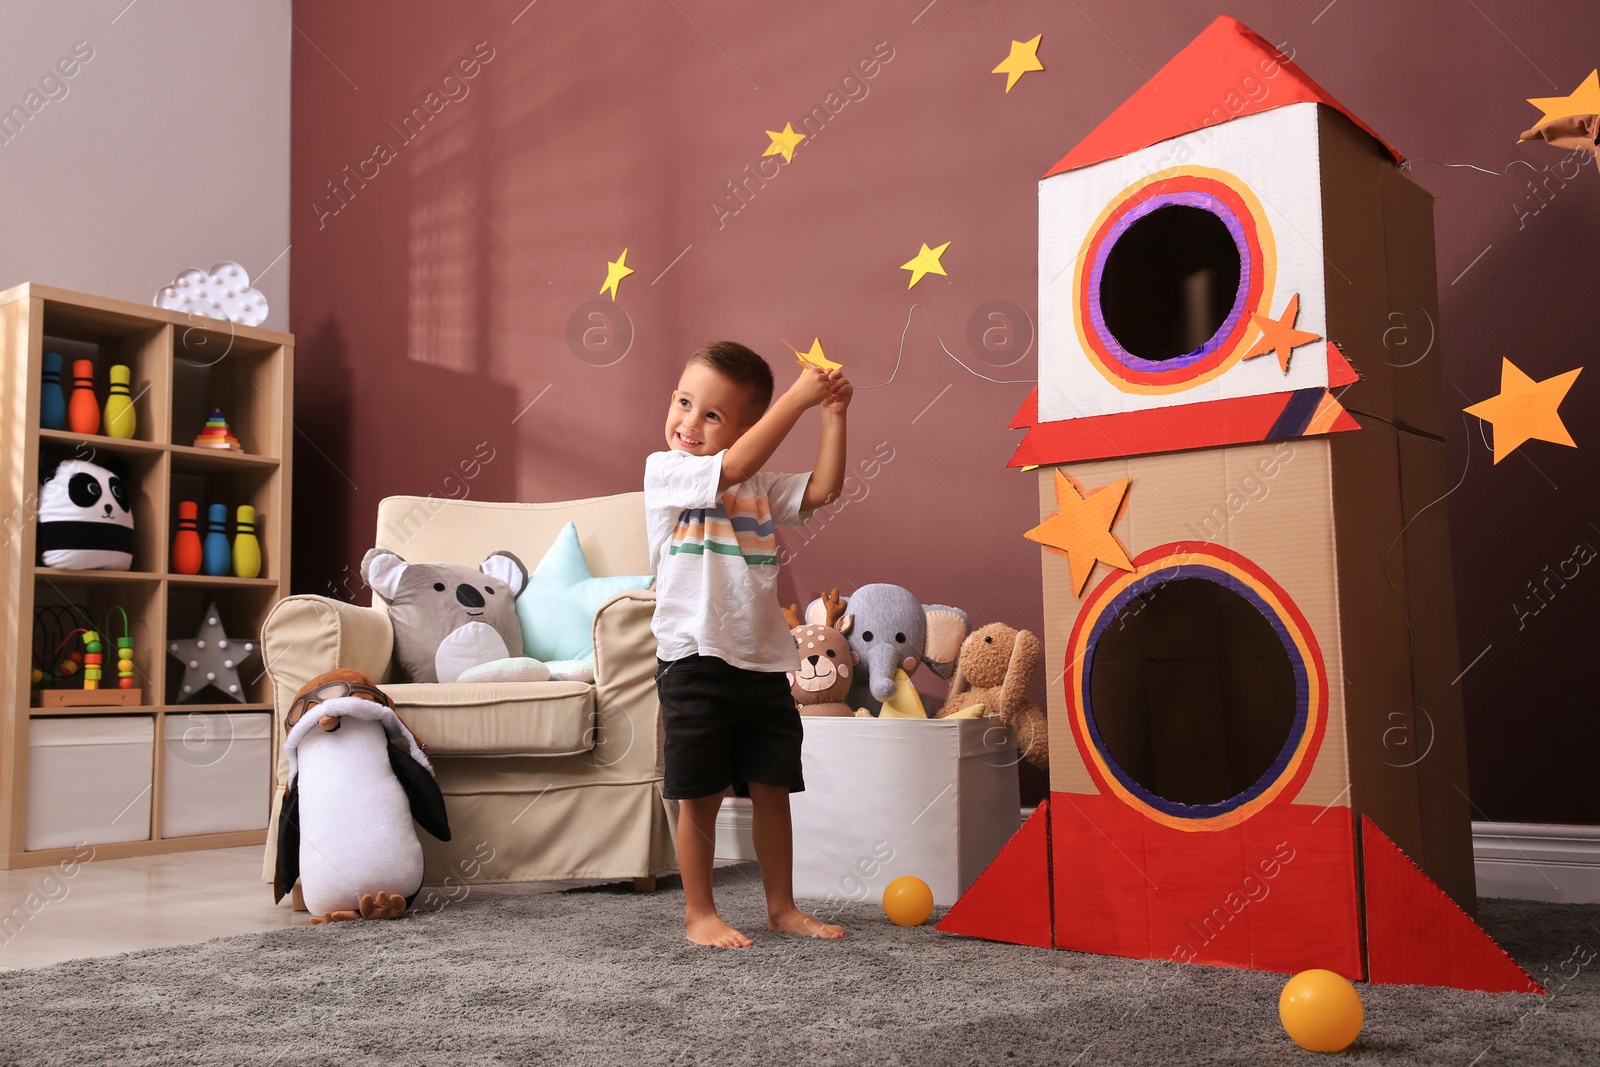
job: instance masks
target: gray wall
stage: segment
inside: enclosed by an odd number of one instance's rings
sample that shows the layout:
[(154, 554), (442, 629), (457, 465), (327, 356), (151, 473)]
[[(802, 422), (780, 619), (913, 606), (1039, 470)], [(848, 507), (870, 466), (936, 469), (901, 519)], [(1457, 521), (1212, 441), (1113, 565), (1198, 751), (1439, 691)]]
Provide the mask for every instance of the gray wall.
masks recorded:
[[(22, 0), (4, 4), (0, 54), (0, 289), (30, 280), (147, 304), (181, 270), (233, 259), (244, 265), (269, 301), (268, 327), (288, 329), (288, 244), (290, 0), (221, 3), (208, 0)], [(71, 78), (61, 77), (58, 61), (71, 71), (75, 45), (80, 57)]]

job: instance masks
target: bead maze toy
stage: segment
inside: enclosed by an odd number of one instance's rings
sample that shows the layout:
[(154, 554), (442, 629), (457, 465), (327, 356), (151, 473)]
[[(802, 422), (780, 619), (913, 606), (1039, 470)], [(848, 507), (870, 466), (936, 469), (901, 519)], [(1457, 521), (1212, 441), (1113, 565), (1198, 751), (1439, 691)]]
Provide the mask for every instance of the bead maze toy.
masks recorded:
[[(104, 630), (73, 625), (80, 620), (94, 622), (86, 610), (78, 605), (51, 605), (35, 608), (35, 642), (30, 679), (35, 692), (35, 707), (67, 707), (103, 705), (140, 706), (143, 692), (135, 686), (135, 644), (126, 612), (118, 605), (109, 609)], [(109, 640), (116, 648), (114, 663), (117, 679), (115, 687), (102, 688), (106, 666), (105, 648)], [(122, 637), (108, 639), (114, 618), (121, 619)], [(81, 638), (82, 649), (67, 647), (76, 638)]]

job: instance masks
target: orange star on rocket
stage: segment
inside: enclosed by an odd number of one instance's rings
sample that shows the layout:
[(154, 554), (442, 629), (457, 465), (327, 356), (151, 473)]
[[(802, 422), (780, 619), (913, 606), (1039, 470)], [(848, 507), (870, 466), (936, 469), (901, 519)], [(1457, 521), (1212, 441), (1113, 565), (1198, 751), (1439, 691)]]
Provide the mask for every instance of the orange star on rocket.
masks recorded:
[(1110, 530), (1128, 492), (1130, 478), (1124, 477), (1084, 494), (1081, 484), (1057, 469), (1054, 486), (1059, 510), (1023, 536), (1042, 545), (1048, 550), (1067, 557), (1075, 595), (1081, 595), (1096, 561), (1118, 569), (1131, 571), (1134, 567), (1122, 543)]
[(1299, 297), (1297, 292), (1290, 299), (1281, 317), (1277, 319), (1261, 313), (1252, 313), (1251, 318), (1262, 331), (1262, 336), (1242, 358), (1246, 360), (1275, 352), (1281, 368), (1287, 375), (1292, 348), (1320, 339), (1320, 335), (1294, 328), (1299, 308)]
[(1493, 462), (1497, 464), (1526, 441), (1534, 439), (1576, 447), (1557, 410), (1583, 367), (1536, 382), (1508, 360), (1503, 358), (1501, 388), (1498, 395), (1465, 408), (1466, 412), (1491, 423), (1494, 428)]

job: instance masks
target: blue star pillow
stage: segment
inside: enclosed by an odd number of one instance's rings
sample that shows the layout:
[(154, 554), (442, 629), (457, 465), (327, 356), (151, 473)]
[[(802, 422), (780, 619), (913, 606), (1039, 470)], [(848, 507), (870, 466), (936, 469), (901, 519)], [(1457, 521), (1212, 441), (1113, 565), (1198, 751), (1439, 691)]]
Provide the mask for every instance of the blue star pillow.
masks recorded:
[(573, 522), (565, 525), (528, 580), (527, 586), (516, 599), (516, 611), (522, 630), (525, 655), (546, 662), (593, 660), (592, 630), (595, 614), (604, 603), (621, 592), (650, 588), (654, 575), (592, 577)]

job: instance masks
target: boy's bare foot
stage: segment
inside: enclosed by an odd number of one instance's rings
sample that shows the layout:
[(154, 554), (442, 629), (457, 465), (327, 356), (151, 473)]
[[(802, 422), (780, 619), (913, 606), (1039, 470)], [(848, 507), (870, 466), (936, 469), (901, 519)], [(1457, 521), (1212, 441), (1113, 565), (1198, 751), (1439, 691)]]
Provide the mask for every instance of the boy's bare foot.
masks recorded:
[(769, 929), (776, 931), (806, 936), (831, 939), (843, 938), (844, 933), (842, 926), (826, 923), (795, 908), (786, 911), (769, 915)]
[(753, 945), (752, 941), (723, 921), (715, 912), (705, 916), (686, 919), (686, 939), (695, 944), (723, 948), (747, 948)]

